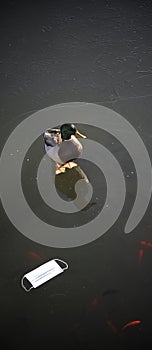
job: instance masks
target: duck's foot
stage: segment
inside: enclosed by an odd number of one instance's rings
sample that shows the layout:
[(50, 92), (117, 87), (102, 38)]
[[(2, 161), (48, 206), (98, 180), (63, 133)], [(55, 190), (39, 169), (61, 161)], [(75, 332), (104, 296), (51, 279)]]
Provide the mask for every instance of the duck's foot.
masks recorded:
[(70, 169), (77, 166), (77, 164), (76, 163), (71, 161), (72, 162), (69, 162), (65, 164), (64, 163), (64, 167)]
[(61, 165), (56, 162), (56, 170), (60, 169)]
[(64, 173), (66, 170), (67, 169), (72, 169), (72, 168), (77, 166), (77, 164), (76, 163), (71, 161), (71, 162), (66, 163), (63, 165), (58, 165), (60, 164), (56, 163), (56, 174)]

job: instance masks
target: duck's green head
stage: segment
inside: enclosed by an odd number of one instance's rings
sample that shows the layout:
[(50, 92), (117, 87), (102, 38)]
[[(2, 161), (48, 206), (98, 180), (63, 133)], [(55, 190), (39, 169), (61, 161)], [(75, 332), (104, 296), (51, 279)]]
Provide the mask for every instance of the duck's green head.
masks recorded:
[(60, 128), (61, 132), (61, 136), (62, 140), (69, 140), (71, 137), (73, 135), (79, 138), (86, 138), (86, 136), (81, 134), (77, 129), (75, 125), (70, 123), (65, 123), (67, 124), (63, 124)]

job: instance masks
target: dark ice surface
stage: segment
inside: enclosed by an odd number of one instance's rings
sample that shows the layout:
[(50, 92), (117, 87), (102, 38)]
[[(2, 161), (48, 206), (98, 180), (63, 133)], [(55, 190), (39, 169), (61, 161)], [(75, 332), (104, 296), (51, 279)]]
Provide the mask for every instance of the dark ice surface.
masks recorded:
[[(8, 218), (2, 205), (0, 209), (0, 227), (1, 267), (0, 290), (1, 294), (0, 321), (0, 345), (10, 348), (57, 349), (61, 346), (67, 349), (139, 349), (152, 349), (152, 218), (150, 201), (144, 216), (140, 222), (130, 234), (124, 234), (124, 228), (133, 204), (137, 187), (137, 180), (133, 173), (127, 176), (131, 160), (119, 142), (110, 149), (122, 165), (127, 187), (127, 194), (123, 209), (117, 221), (103, 236), (88, 244), (73, 248), (54, 248), (39, 244), (27, 238), (16, 229)], [(33, 113), (46, 107), (69, 102), (80, 102), (95, 103), (109, 108), (120, 114), (129, 121), (136, 130), (143, 141), (151, 159), (152, 151), (152, 1), (130, 0), (126, 1), (114, 0), (81, 0), (20, 1), (2, 1), (0, 13), (0, 110), (1, 132), (0, 143), (1, 151), (8, 137), (18, 124)], [(69, 263), (69, 270), (26, 294), (20, 285), (21, 277), (27, 272), (58, 256)], [(29, 180), (26, 164), (23, 164), (23, 175), (24, 189), (27, 193), (27, 199), (40, 217), (45, 218), (45, 207), (37, 201), (36, 190)], [(102, 185), (102, 194), (106, 197), (106, 187), (104, 178), (98, 179), (96, 171), (97, 180), (94, 184), (94, 190), (100, 194)], [(38, 159), (36, 153), (39, 149), (39, 142), (33, 146), (34, 162), (30, 175), (35, 174), (35, 167)], [(109, 134), (103, 134), (103, 143), (108, 149), (114, 140)], [(127, 323), (138, 320), (140, 323), (123, 328)], [(102, 210), (102, 198), (97, 205), (97, 210)], [(91, 216), (95, 209), (93, 205), (90, 209)], [(92, 179), (94, 174), (92, 167)]]

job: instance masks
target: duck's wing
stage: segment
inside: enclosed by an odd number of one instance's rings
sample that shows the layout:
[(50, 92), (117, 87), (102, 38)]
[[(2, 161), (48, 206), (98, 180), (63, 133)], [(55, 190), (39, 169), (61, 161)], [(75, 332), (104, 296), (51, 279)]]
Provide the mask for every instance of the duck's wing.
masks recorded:
[(45, 131), (43, 135), (45, 144), (48, 146), (52, 146), (53, 147), (57, 144), (59, 144), (62, 140), (61, 141), (61, 136), (60, 129), (54, 128), (53, 129), (49, 129), (46, 131)]
[(83, 149), (81, 144), (74, 136), (69, 140), (65, 140), (65, 141), (61, 143), (58, 154), (60, 158), (61, 159), (63, 164), (70, 161), (78, 158), (82, 155), (82, 151)]

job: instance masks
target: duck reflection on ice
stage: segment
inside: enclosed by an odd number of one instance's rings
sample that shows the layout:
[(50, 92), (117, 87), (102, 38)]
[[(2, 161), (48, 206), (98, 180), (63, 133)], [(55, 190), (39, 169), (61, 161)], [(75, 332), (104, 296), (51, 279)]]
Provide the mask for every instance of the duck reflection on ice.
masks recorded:
[(78, 163), (72, 162), (70, 162), (66, 164), (62, 167), (62, 171), (60, 171), (56, 170), (56, 168), (55, 163), (51, 161), (51, 170), (52, 174), (55, 174), (53, 182), (55, 186), (56, 190), (56, 191), (61, 198), (66, 201), (73, 201), (75, 207), (80, 210), (86, 210), (90, 208), (91, 206), (95, 204), (91, 200), (93, 192), (91, 183), (90, 183), (88, 178), (87, 176)]
[[(67, 167), (65, 167), (65, 172), (63, 172), (56, 174), (55, 179), (55, 183), (56, 189), (59, 193), (63, 199), (70, 198), (68, 199), (74, 200), (76, 197), (75, 187), (76, 183), (80, 180), (83, 180), (87, 183), (85, 184), (89, 183), (89, 181), (86, 175), (80, 167), (80, 166), (76, 164), (76, 166), (75, 166), (70, 169)], [(83, 195), (84, 196), (86, 194), (87, 186), (86, 187), (84, 182), (84, 186), (80, 188), (82, 189), (81, 195)]]

